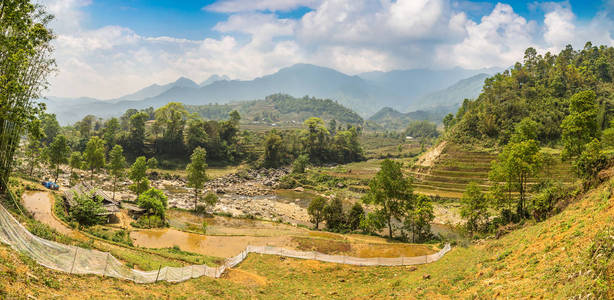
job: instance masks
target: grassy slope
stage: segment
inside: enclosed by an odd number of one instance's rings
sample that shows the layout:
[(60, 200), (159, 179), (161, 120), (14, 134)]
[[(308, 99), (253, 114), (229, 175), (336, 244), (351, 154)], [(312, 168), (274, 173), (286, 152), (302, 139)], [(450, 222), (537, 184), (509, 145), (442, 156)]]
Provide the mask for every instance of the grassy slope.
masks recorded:
[[(410, 298), (455, 298), (459, 297), (502, 298), (523, 298), (528, 297), (565, 298), (576, 294), (591, 281), (582, 276), (569, 279), (569, 275), (576, 273), (583, 264), (584, 257), (594, 235), (614, 221), (614, 206), (610, 195), (611, 183), (606, 183), (588, 193), (559, 214), (541, 223), (529, 224), (497, 240), (489, 240), (467, 247), (457, 247), (438, 262), (423, 266), (418, 266), (416, 270), (410, 267), (356, 267), (262, 255), (251, 255), (237, 268), (221, 279), (200, 278), (179, 284), (160, 283), (152, 285), (138, 285), (124, 281), (93, 276), (75, 276), (54, 272), (38, 266), (5, 246), (0, 246), (0, 296), (24, 298), (24, 287), (27, 294), (38, 297), (59, 296), (73, 298), (149, 298), (167, 297), (181, 299), (192, 299), (219, 296), (226, 298), (239, 298), (246, 297), (283, 299), (288, 297), (309, 298), (313, 296), (335, 298), (401, 297)], [(432, 279), (422, 279), (427, 273)]]

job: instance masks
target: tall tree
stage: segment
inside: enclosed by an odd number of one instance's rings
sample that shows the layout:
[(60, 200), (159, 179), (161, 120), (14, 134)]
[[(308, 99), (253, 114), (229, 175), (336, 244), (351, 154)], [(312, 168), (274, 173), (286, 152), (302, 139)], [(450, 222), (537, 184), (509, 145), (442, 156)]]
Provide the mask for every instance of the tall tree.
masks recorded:
[(133, 183), (129, 188), (137, 195), (137, 199), (141, 194), (149, 189), (149, 181), (147, 177), (147, 171), (148, 167), (146, 158), (143, 156), (139, 156), (136, 160), (131, 167), (129, 173), (128, 177)]
[(517, 204), (517, 214), (522, 217), (526, 217), (525, 203), (527, 188), (527, 184), (530, 177), (536, 175), (541, 164), (541, 156), (539, 153), (540, 148), (535, 140), (527, 140), (519, 142), (511, 142), (505, 146), (503, 150), (499, 155), (497, 159), (493, 164), (489, 176), (492, 181), (499, 182), (505, 182), (510, 188), (515, 189), (519, 196)]
[(194, 189), (194, 209), (196, 210), (198, 205), (199, 195), (200, 190), (203, 188), (204, 184), (207, 180), (206, 169), (207, 166), (206, 161), (206, 150), (200, 147), (197, 147), (192, 154), (190, 158), (192, 161), (188, 164), (186, 169), (187, 173), (188, 186)]
[(409, 212), (404, 221), (404, 225), (412, 234), (411, 242), (416, 242), (425, 240), (431, 234), (430, 225), (434, 218), (432, 202), (431, 198), (425, 195), (417, 195), (412, 208)]
[(198, 147), (205, 148), (207, 144), (208, 140), (208, 136), (205, 130), (204, 126), (204, 122), (200, 119), (189, 119), (187, 126), (187, 131), (185, 137), (185, 143), (187, 150), (191, 153)]
[(60, 165), (63, 164), (68, 163), (68, 161), (70, 150), (67, 139), (62, 135), (58, 135), (46, 150), (46, 155), (52, 168), (55, 168), (55, 181), (56, 183), (59, 176), (60, 169)]
[(484, 224), (488, 219), (488, 206), (487, 199), (475, 182), (471, 182), (467, 187), (461, 199), (461, 215), (466, 221), (466, 227), (472, 236), (474, 232), (479, 230), (480, 226)]
[(319, 229), (319, 225), (322, 221), (324, 216), (324, 209), (327, 204), (327, 202), (326, 198), (319, 196), (318, 196), (312, 200), (311, 201), (308, 208), (308, 213), (311, 217), (311, 221), (314, 225), (315, 229)]
[(170, 102), (156, 110), (155, 113), (156, 122), (160, 124), (163, 129), (164, 127), (164, 138), (168, 141), (175, 141), (180, 140), (183, 136), (183, 128), (185, 124), (188, 114), (184, 107), (182, 103), (176, 102)]
[(83, 159), (81, 153), (77, 151), (73, 152), (72, 152), (69, 159), (69, 162), (71, 177), (73, 177), (73, 173), (75, 169), (81, 169), (83, 163)]
[(264, 143), (264, 167), (275, 168), (279, 167), (282, 163), (282, 157), (284, 153), (284, 144), (281, 136), (277, 132), (276, 130), (273, 130), (267, 134)]
[(122, 178), (124, 176), (124, 172), (126, 167), (126, 161), (123, 154), (123, 148), (119, 145), (115, 145), (111, 151), (109, 155), (109, 164), (108, 168), (113, 179), (113, 190), (112, 199), (115, 200), (116, 184), (118, 179)]
[(83, 155), (85, 163), (87, 167), (90, 171), (90, 182), (93, 183), (93, 177), (94, 171), (101, 169), (105, 166), (105, 148), (104, 141), (97, 136), (93, 136), (88, 142), (85, 150)]
[(562, 128), (563, 158), (567, 159), (576, 157), (582, 153), (586, 144), (599, 136), (599, 127), (597, 123), (597, 116), (598, 110), (595, 98), (597, 97), (594, 92), (590, 90), (577, 93), (571, 97), (569, 107), (569, 115), (562, 121), (561, 128)]
[(389, 232), (389, 237), (393, 239), (393, 230), (392, 226), (393, 218), (399, 221), (403, 220), (408, 210), (411, 209), (413, 197), (412, 179), (405, 177), (401, 169), (401, 164), (386, 158), (381, 164), (381, 168), (376, 175), (369, 183), (369, 190), (363, 202), (368, 203), (372, 203), (378, 206), (378, 209), (385, 218)]
[(28, 132), (27, 134), (28, 138), (27, 143), (25, 150), (25, 155), (27, 163), (27, 167), (29, 171), (29, 176), (33, 175), (34, 168), (38, 166), (42, 160), (42, 154), (43, 150), (41, 146), (41, 140), (45, 135), (41, 127), (41, 121), (38, 119), (34, 119), (28, 126)]
[(111, 146), (116, 144), (117, 140), (117, 135), (119, 132), (120, 128), (120, 124), (118, 119), (114, 117), (106, 121), (104, 131), (103, 138), (107, 146), (111, 147)]

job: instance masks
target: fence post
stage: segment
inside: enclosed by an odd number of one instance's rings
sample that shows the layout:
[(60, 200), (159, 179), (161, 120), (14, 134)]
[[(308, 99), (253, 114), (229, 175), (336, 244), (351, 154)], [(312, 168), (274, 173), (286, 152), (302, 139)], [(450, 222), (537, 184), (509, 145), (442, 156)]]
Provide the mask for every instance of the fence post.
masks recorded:
[(191, 265), (191, 274), (190, 278), (193, 278), (194, 274), (193, 272), (194, 266), (195, 265)]
[(344, 255), (342, 255), (342, 260), (343, 264), (346, 264), (346, 256)]
[(377, 262), (378, 266), (381, 265), (381, 258), (379, 257), (377, 257)]
[(404, 256), (401, 256), (401, 265), (405, 265), (404, 262)]
[(158, 281), (161, 268), (161, 264), (160, 263), (159, 267), (155, 281), (156, 283)]
[(76, 261), (78, 251), (78, 247), (75, 247), (75, 253), (72, 265), (70, 272), (71, 275), (73, 272)]
[(428, 264), (428, 255), (425, 255), (425, 264)]
[(108, 251), (107, 254), (106, 259), (105, 266), (102, 276), (104, 277), (106, 273), (108, 267), (108, 263), (110, 254)]

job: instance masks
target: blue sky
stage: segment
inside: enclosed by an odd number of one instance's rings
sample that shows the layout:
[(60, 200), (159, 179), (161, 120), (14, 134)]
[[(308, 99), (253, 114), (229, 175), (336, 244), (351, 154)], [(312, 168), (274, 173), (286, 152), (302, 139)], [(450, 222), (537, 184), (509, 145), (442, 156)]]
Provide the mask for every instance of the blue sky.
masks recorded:
[(51, 81), (50, 96), (89, 96), (103, 98), (117, 97), (153, 83), (167, 83), (183, 75), (199, 82), (215, 74), (228, 76), (234, 79), (251, 79), (268, 74), (296, 63), (310, 63), (332, 68), (350, 74), (379, 70), (422, 68), (441, 69), (457, 67), (474, 69), (492, 67), (506, 67), (521, 59), (526, 47), (535, 47), (539, 53), (557, 52), (569, 43), (579, 49), (589, 40), (596, 44), (614, 45), (612, 11), (614, 0), (594, 1), (516, 1), (416, 0), (220, 0), (186, 1), (138, 0), (39, 0), (57, 17), (52, 25), (58, 37), (55, 43), (59, 73)]
[[(95, 28), (110, 25), (117, 25), (133, 29), (137, 34), (152, 36), (169, 36), (192, 39), (201, 39), (205, 37), (219, 37), (220, 33), (212, 29), (217, 23), (225, 20), (230, 14), (204, 10), (216, 0), (197, 1), (145, 0), (114, 0), (94, 1), (84, 10), (91, 17), (87, 23), (87, 28)], [(543, 12), (536, 6), (538, 2), (514, 0), (515, 1), (464, 1), (459, 3), (459, 7), (464, 9), (472, 20), (477, 21), (483, 16), (489, 13), (498, 2), (509, 4), (513, 7), (515, 12), (528, 19), (543, 22)], [(602, 1), (590, 1), (575, 0), (568, 1), (579, 20), (586, 20), (594, 17), (597, 12), (605, 7)], [(297, 19), (313, 9), (303, 6), (290, 11), (276, 12), (280, 17)]]

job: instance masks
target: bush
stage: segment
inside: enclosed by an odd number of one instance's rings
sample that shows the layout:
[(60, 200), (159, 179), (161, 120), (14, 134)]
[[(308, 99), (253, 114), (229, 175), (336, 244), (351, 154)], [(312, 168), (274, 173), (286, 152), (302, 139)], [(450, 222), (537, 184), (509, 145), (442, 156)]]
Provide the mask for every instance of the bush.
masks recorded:
[(355, 230), (359, 228), (362, 221), (365, 217), (364, 209), (363, 209), (362, 205), (358, 202), (356, 202), (352, 207), (349, 212), (347, 218), (347, 226), (351, 231)]
[(105, 223), (106, 217), (102, 214), (107, 213), (102, 203), (102, 199), (91, 194), (82, 194), (74, 193), (74, 199), (76, 204), (71, 207), (70, 212), (71, 218), (76, 221), (81, 225), (86, 226), (90, 226)]
[(292, 173), (298, 174), (301, 173), (305, 173), (305, 171), (306, 167), (309, 162), (309, 156), (305, 154), (301, 154), (296, 158), (292, 164)]
[(165, 216), (165, 212), (168, 204), (168, 200), (162, 191), (154, 188), (151, 188), (145, 192), (146, 193), (141, 194), (137, 200), (137, 205), (141, 208), (145, 209), (149, 215), (156, 215), (160, 220), (164, 220)]
[(164, 227), (166, 226), (166, 222), (156, 215), (143, 215), (136, 221), (138, 222), (133, 222), (130, 224), (134, 227), (147, 229), (152, 228), (159, 228)]

